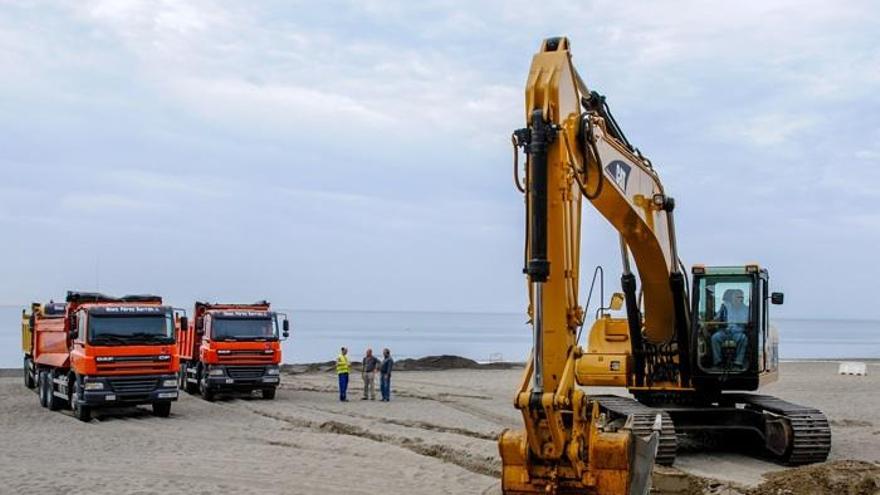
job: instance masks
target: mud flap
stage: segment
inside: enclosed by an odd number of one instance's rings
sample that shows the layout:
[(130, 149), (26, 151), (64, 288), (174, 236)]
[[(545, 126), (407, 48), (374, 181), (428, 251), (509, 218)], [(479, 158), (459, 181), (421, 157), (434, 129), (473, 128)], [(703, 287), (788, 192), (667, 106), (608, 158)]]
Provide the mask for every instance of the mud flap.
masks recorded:
[[(662, 428), (662, 418), (660, 414), (657, 414), (650, 436), (646, 437), (641, 437), (637, 435), (632, 435), (632, 451), (630, 471), (629, 495), (648, 495), (651, 488), (651, 477), (659, 444), (660, 433)], [(632, 416), (629, 416), (624, 429), (631, 429)]]

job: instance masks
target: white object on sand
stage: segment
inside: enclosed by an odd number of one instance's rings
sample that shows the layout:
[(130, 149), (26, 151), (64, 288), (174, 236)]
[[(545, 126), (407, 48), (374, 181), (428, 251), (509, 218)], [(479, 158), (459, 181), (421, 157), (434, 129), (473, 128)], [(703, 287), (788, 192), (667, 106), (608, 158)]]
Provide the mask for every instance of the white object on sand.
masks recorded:
[(839, 365), (839, 369), (838, 373), (841, 375), (867, 376), (867, 367), (865, 363), (859, 362), (843, 362)]

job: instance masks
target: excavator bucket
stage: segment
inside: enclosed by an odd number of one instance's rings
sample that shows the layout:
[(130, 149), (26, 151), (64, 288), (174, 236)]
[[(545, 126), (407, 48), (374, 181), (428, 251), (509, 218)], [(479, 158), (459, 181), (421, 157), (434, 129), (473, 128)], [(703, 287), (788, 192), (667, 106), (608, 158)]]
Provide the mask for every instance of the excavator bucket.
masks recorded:
[[(657, 414), (652, 432), (647, 438), (632, 433), (632, 440), (633, 450), (631, 458), (630, 475), (630, 490), (629, 495), (648, 495), (651, 488), (651, 476), (658, 448), (662, 421), (661, 415)], [(629, 417), (625, 429), (631, 429), (632, 417)]]

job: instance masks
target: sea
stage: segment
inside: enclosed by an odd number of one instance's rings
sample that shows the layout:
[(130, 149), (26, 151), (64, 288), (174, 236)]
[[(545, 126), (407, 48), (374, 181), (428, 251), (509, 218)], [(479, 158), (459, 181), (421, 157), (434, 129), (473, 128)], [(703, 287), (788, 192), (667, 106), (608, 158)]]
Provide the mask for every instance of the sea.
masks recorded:
[[(461, 356), (481, 362), (506, 361), (525, 362), (531, 347), (531, 331), (524, 314), (501, 313), (360, 311), (330, 311), (283, 309), (277, 311), (287, 312), (291, 323), (291, 336), (283, 343), (284, 363), (324, 362), (334, 359), (341, 345), (348, 347), (352, 356), (361, 357), (367, 347), (378, 353), (387, 346), (396, 359), (448, 354)], [(780, 359), (880, 359), (880, 320), (773, 319), (773, 323), (780, 331)], [(0, 306), (0, 368), (21, 367), (20, 322), (22, 306)]]

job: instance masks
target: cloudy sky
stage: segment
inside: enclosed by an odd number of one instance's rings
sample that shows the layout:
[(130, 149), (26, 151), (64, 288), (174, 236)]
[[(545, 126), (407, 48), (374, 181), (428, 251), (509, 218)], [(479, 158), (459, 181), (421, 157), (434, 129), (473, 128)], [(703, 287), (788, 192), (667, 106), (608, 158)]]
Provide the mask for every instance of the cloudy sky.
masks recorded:
[[(770, 268), (772, 286), (788, 297), (776, 314), (789, 317), (880, 318), (877, 254), (880, 241), (880, 79), (879, 9), (874, 2), (781, 1), (729, 2), (486, 2), (408, 1), (249, 2), (108, 0), (67, 2), (0, 1), (0, 303), (11, 304), (62, 296), (69, 287), (113, 292), (157, 292), (184, 306), (194, 298), (245, 300), (267, 297), (283, 307), (310, 309), (521, 311), (526, 303), (522, 273), (522, 202), (511, 181), (510, 130), (523, 125), (523, 88), (531, 57), (545, 36), (570, 36), (575, 62), (589, 86), (605, 94), (628, 137), (652, 159), (676, 205), (680, 252), (686, 264), (739, 264), (755, 260)], [(607, 266), (609, 291), (620, 273), (615, 233), (589, 210), (584, 230), (584, 272), (597, 263)]]

